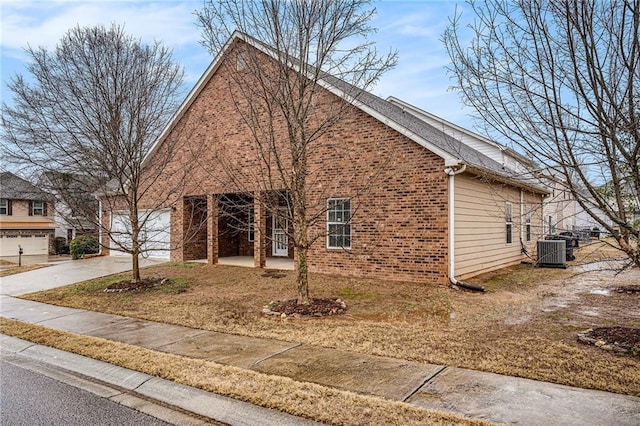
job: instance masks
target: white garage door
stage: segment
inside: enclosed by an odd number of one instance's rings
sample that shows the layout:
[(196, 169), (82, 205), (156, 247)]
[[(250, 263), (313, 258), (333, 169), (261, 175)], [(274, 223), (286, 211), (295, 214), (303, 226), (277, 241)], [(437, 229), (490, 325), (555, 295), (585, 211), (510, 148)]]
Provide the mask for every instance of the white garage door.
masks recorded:
[[(144, 257), (169, 259), (170, 255), (170, 211), (168, 210), (150, 211), (143, 211), (139, 213), (140, 220), (146, 220), (146, 223), (141, 232), (140, 240)], [(117, 243), (112, 241), (110, 245), (111, 255), (116, 256), (128, 255), (121, 248), (131, 249), (131, 227), (128, 213), (121, 212), (117, 212), (112, 215), (111, 231), (112, 229), (112, 237)]]
[(36, 234), (34, 235), (28, 235), (8, 236), (6, 235), (0, 236), (0, 256), (18, 256), (19, 247), (22, 247), (23, 251), (23, 255), (48, 255), (49, 251), (49, 238), (47, 234)]
[(126, 213), (113, 212), (111, 219), (111, 223), (110, 230), (111, 228), (110, 241), (110, 254), (113, 256), (124, 256), (128, 254), (124, 251), (120, 251), (123, 249), (131, 249), (130, 228), (130, 221), (129, 221)]

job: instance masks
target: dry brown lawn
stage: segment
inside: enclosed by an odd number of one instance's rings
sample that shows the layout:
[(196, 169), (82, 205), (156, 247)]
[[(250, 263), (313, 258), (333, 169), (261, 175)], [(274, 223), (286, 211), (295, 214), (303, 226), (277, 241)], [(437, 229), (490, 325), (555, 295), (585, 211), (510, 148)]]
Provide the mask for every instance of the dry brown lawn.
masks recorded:
[[(50, 266), (45, 264), (36, 264), (34, 265), (18, 266), (12, 267), (5, 269), (0, 270), (0, 277), (3, 277), (11, 275), (30, 271)], [(2, 265), (12, 264), (8, 262)]]
[(608, 269), (609, 263), (581, 267), (580, 262), (610, 258), (618, 255), (600, 242), (579, 249), (577, 261), (567, 270), (534, 268), (527, 265), (519, 265), (474, 278), (468, 282), (484, 285), (488, 291), (484, 294), (459, 291), (443, 286), (311, 274), (312, 297), (339, 297), (348, 304), (347, 316), (305, 320), (268, 318), (261, 315), (262, 307), (271, 301), (295, 296), (294, 273), (286, 271), (275, 276), (257, 269), (198, 264), (167, 264), (143, 270), (145, 275), (170, 277), (173, 281), (171, 285), (150, 291), (106, 294), (103, 290), (108, 284), (124, 279), (122, 274), (30, 295), (26, 298), (43, 302), (99, 311), (223, 332), (312, 344), (357, 352), (474, 369), (582, 387), (640, 396), (640, 356), (620, 355), (577, 342), (576, 333), (593, 327), (606, 326), (640, 327), (640, 295), (612, 292), (616, 286), (640, 283), (640, 271), (636, 270), (617, 275)]

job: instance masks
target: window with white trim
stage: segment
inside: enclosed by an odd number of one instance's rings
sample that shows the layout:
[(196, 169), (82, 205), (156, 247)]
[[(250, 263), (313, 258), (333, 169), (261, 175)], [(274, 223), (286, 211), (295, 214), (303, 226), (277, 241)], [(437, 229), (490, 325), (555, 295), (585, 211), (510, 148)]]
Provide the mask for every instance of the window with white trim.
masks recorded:
[(509, 244), (513, 242), (513, 234), (512, 211), (512, 203), (508, 202), (505, 205), (505, 213), (506, 235), (506, 243)]
[(248, 61), (247, 54), (248, 54), (246, 50), (242, 50), (237, 53), (236, 60), (236, 70), (239, 71), (243, 71), (247, 66)]
[(44, 202), (42, 201), (32, 201), (31, 206), (31, 215), (36, 216), (44, 216)]
[(0, 215), (9, 215), (9, 203), (8, 199), (0, 199)]
[(328, 199), (327, 206), (327, 248), (342, 248), (347, 249), (351, 248), (351, 207), (349, 198), (334, 198)]

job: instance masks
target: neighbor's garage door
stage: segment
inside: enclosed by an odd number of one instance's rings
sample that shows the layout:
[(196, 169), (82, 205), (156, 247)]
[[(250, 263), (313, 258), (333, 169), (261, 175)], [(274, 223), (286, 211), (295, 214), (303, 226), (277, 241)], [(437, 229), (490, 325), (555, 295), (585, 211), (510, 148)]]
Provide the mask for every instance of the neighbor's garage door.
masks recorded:
[[(147, 221), (141, 232), (140, 241), (142, 244), (143, 255), (147, 257), (169, 259), (170, 255), (170, 210), (161, 210), (156, 212), (143, 211), (139, 213), (140, 219)], [(117, 212), (112, 215), (112, 221), (111, 225), (112, 233), (112, 237), (118, 243), (111, 242), (110, 247), (111, 255), (116, 256), (122, 256), (128, 254), (122, 251), (121, 246), (131, 250), (131, 228), (128, 213), (121, 212)]]
[(0, 237), (0, 256), (18, 256), (20, 246), (23, 250), (23, 255), (48, 255), (49, 251), (49, 236), (46, 234), (37, 234), (33, 235), (27, 235), (9, 236), (5, 235)]

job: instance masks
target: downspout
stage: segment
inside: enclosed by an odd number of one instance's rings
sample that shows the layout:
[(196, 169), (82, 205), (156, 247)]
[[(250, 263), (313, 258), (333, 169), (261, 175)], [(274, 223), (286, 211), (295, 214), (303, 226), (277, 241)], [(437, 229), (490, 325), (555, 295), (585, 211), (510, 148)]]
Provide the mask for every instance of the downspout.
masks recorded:
[(526, 221), (524, 209), (524, 196), (523, 191), (524, 190), (520, 189), (520, 220), (519, 227), (520, 233), (519, 231), (521, 246), (523, 245), (524, 237), (524, 232), (523, 225)]
[(454, 179), (455, 175), (463, 173), (466, 169), (466, 164), (453, 160), (456, 162), (452, 163), (445, 161), (445, 167), (444, 171), (448, 176), (449, 203), (448, 216), (449, 238), (449, 265), (448, 272), (449, 280), (453, 286), (476, 291), (485, 291), (484, 287), (471, 284), (460, 281), (455, 278), (455, 190), (454, 192), (455, 184)]
[(544, 239), (545, 231), (544, 233), (545, 221), (545, 217), (544, 213), (545, 213), (544, 207), (545, 201), (549, 194), (545, 195), (544, 194), (542, 198), (541, 196), (540, 208), (541, 214), (541, 225), (540, 229), (542, 230), (542, 234), (539, 238)]

